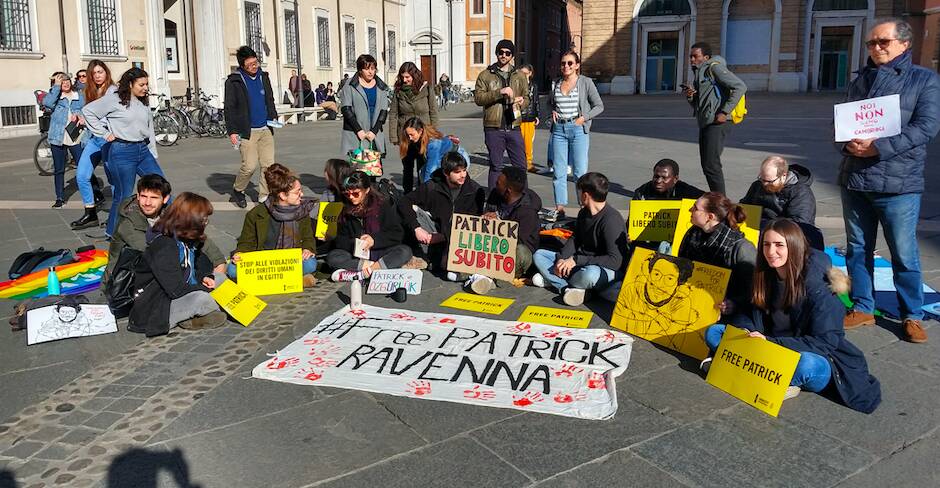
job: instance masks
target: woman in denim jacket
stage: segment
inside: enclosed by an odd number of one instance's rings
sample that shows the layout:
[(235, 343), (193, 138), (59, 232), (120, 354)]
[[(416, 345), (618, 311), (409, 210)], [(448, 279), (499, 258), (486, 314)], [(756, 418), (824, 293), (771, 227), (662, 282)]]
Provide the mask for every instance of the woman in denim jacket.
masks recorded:
[(73, 159), (78, 161), (81, 156), (81, 138), (78, 133), (73, 139), (65, 128), (72, 122), (83, 126), (85, 122), (80, 112), (84, 104), (84, 97), (82, 93), (73, 89), (72, 81), (66, 74), (60, 72), (53, 74), (51, 90), (43, 99), (43, 105), (52, 112), (48, 134), (48, 140), (51, 149), (54, 167), (54, 186), (56, 199), (53, 208), (60, 208), (65, 204), (64, 187), (64, 176), (67, 157), (67, 152), (71, 154)]

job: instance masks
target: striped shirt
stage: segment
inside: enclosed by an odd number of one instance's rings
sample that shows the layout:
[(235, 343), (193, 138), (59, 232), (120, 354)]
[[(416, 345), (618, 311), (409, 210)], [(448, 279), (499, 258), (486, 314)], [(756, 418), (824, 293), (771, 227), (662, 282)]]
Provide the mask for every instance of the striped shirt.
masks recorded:
[(563, 95), (561, 88), (562, 82), (556, 84), (554, 93), (555, 103), (555, 110), (562, 119), (576, 119), (580, 115), (579, 94), (576, 84), (567, 95)]

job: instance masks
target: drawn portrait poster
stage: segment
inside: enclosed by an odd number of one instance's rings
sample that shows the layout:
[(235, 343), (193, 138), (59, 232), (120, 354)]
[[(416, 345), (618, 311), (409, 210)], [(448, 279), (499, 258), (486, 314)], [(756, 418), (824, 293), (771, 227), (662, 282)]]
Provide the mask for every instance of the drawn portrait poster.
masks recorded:
[(496, 279), (513, 281), (516, 263), (516, 250), (518, 238), (518, 223), (513, 221), (493, 219), (463, 214), (453, 214), (451, 236), (448, 257), (447, 270), (451, 272), (476, 273)]
[(616, 413), (618, 407), (615, 379), (627, 369), (634, 339), (617, 331), (590, 329), (566, 329), (530, 322), (507, 321), (437, 312), (427, 313), (362, 305), (362, 309), (353, 311), (344, 307), (327, 317), (301, 338), (281, 349), (273, 357), (255, 366), (252, 377), (303, 385), (338, 387), (400, 396), (520, 410), (597, 420), (608, 419)]
[(731, 270), (658, 253), (638, 247), (632, 257), (611, 320), (611, 326), (676, 351), (698, 359), (706, 358), (708, 352), (704, 340), (704, 329), (717, 322), (720, 314), (717, 306), (724, 298)]
[(27, 345), (68, 338), (83, 337), (117, 332), (116, 320), (112, 313), (107, 305), (61, 303), (27, 311)]

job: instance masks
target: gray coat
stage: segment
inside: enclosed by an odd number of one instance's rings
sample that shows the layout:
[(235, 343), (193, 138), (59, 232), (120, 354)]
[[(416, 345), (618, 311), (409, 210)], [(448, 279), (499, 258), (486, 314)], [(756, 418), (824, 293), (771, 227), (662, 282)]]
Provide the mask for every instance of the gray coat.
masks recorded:
[(746, 84), (729, 70), (725, 61), (721, 56), (716, 55), (711, 57), (699, 67), (693, 67), (694, 75), (694, 88), (696, 92), (693, 97), (688, 99), (693, 108), (699, 127), (703, 128), (715, 122), (715, 118), (718, 112), (731, 113), (747, 90)]
[(361, 142), (355, 134), (360, 130), (371, 131), (376, 134), (375, 143), (376, 149), (385, 154), (387, 143), (387, 137), (383, 129), (388, 116), (389, 104), (389, 87), (379, 77), (375, 78), (378, 91), (375, 111), (370, 120), (367, 97), (359, 82), (359, 75), (353, 75), (343, 86), (340, 92), (341, 103), (340, 110), (343, 115), (342, 154), (346, 155), (349, 151), (359, 147)]
[[(583, 126), (585, 133), (589, 133), (593, 118), (601, 114), (604, 110), (604, 104), (592, 79), (583, 75), (579, 75), (576, 84), (579, 96), (579, 110), (585, 121)], [(556, 103), (554, 95), (556, 87), (561, 83), (561, 79), (553, 81), (549, 96), (549, 106), (552, 111), (556, 111)]]

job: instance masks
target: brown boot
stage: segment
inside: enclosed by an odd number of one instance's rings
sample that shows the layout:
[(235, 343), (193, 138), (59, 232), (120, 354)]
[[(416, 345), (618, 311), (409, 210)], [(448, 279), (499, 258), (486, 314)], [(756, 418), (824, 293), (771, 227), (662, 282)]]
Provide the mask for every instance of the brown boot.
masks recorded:
[(844, 319), (844, 329), (849, 330), (856, 329), (863, 326), (871, 326), (875, 324), (875, 318), (873, 314), (861, 312), (853, 309), (847, 313)]
[(927, 334), (920, 321), (912, 319), (905, 319), (903, 322), (903, 327), (906, 339), (910, 342), (915, 343), (927, 343)]

